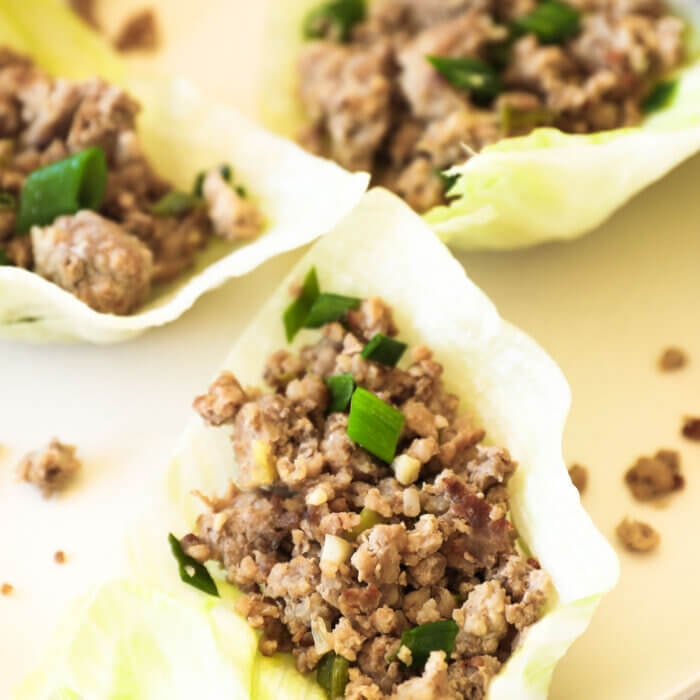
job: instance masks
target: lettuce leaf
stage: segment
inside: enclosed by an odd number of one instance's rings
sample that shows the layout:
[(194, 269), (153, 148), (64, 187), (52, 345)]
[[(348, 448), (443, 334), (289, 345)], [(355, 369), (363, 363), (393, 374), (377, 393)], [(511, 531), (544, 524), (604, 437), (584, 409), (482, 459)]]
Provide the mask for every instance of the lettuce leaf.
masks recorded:
[[(528, 246), (551, 240), (572, 239), (599, 225), (628, 200), (700, 149), (700, 4), (695, 0), (670, 0), (669, 5), (689, 22), (688, 47), (691, 59), (686, 67), (678, 73), (678, 90), (669, 105), (647, 118), (639, 127), (582, 135), (573, 135), (549, 128), (538, 129), (527, 136), (505, 139), (485, 149), (466, 163), (447, 172), (460, 176), (450, 192), (456, 197), (446, 206), (437, 207), (427, 212), (426, 219), (442, 239), (450, 245), (462, 249), (508, 249)], [(269, 50), (265, 52), (264, 81), (261, 86), (260, 112), (263, 124), (292, 138), (305, 121), (295, 93), (296, 65), (294, 59), (303, 43), (300, 27), (306, 13), (318, 0), (277, 3), (269, 24)]]
[(177, 186), (189, 189), (196, 171), (223, 162), (231, 162), (238, 176), (261, 205), (269, 226), (259, 238), (239, 245), (214, 238), (196, 260), (195, 267), (172, 283), (156, 287), (149, 302), (133, 316), (119, 317), (95, 312), (74, 296), (37, 275), (16, 267), (0, 266), (0, 336), (29, 340), (81, 339), (103, 344), (127, 339), (147, 329), (173, 321), (194, 304), (198, 297), (229, 279), (247, 273), (271, 257), (307, 244), (328, 230), (357, 203), (368, 183), (366, 174), (351, 175), (328, 161), (312, 157), (288, 142), (259, 128), (226, 106), (207, 101), (191, 84), (178, 80), (129, 76), (120, 60), (99, 37), (89, 30), (56, 0), (4, 0), (0, 5), (0, 45), (9, 45), (28, 53), (50, 72), (78, 79), (97, 74), (124, 85), (144, 106), (138, 125), (144, 148), (160, 172), (167, 173)]
[[(555, 664), (587, 626), (602, 595), (614, 586), (619, 572), (616, 556), (585, 513), (561, 456), (561, 440), (570, 400), (568, 386), (558, 367), (533, 340), (503, 320), (487, 297), (465, 276), (464, 270), (424, 222), (396, 197), (379, 188), (370, 192), (353, 212), (309, 250), (237, 342), (223, 366), (234, 371), (243, 385), (259, 383), (265, 357), (286, 344), (282, 320), (291, 282), (299, 280), (315, 264), (323, 288), (353, 296), (380, 295), (393, 306), (403, 341), (428, 344), (445, 367), (445, 380), (488, 431), (488, 441), (508, 447), (520, 466), (510, 486), (513, 519), (520, 533), (522, 547), (536, 555), (551, 576), (556, 590), (544, 618), (531, 628), (523, 643), (491, 684), (490, 699), (544, 699)], [(265, 658), (255, 653), (250, 631), (233, 610), (236, 590), (224, 582), (222, 572), (212, 567), (223, 600), (212, 601), (180, 582), (166, 543), (167, 531), (182, 535), (192, 527), (202, 504), (193, 492), (221, 493), (235, 473), (228, 431), (207, 427), (195, 417), (177, 446), (162, 492), (128, 542), (133, 571), (143, 587), (181, 601), (185, 611), (199, 609), (200, 625), (214, 624), (216, 639), (232, 663), (228, 672), (248, 683), (253, 699), (284, 697), (289, 700), (322, 698), (318, 685), (295, 670), (289, 656)], [(198, 642), (190, 644), (184, 656), (171, 656), (173, 676), (162, 679), (159, 698), (177, 683), (178, 664), (203, 663)], [(315, 337), (315, 331), (301, 331), (293, 344), (298, 347)], [(107, 663), (85, 648), (86, 665)], [(148, 666), (130, 668), (132, 673), (150, 678)], [(132, 613), (115, 606), (113, 615), (129, 620)], [(129, 637), (128, 625), (110, 632)], [(164, 643), (162, 655), (172, 652)], [(163, 619), (165, 630), (174, 623)]]

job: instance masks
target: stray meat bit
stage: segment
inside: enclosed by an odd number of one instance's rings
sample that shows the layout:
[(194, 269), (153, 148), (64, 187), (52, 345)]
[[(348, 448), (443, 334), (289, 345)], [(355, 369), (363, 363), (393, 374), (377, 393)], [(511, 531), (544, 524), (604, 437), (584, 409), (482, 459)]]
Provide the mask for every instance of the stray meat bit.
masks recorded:
[(63, 490), (81, 468), (81, 463), (75, 456), (76, 446), (62, 444), (58, 439), (54, 438), (45, 448), (32, 452), (25, 456), (19, 465), (18, 472), (20, 479), (36, 485), (45, 497), (50, 497), (54, 492)]
[(125, 52), (137, 50), (152, 51), (158, 48), (158, 27), (155, 13), (152, 8), (145, 8), (130, 16), (125, 22), (118, 33), (114, 41), (114, 45), (120, 52)]
[(586, 467), (577, 463), (569, 468), (568, 472), (572, 482), (581, 495), (585, 491), (588, 481), (588, 471)]
[(79, 16), (82, 20), (95, 29), (100, 28), (96, 18), (95, 0), (67, 0), (67, 3), (72, 11)]
[(0, 587), (0, 592), (3, 596), (7, 596), (11, 595), (14, 591), (14, 587), (10, 584), (6, 582), (4, 582)]
[(641, 521), (624, 518), (619, 524), (616, 529), (616, 533), (618, 537), (627, 550), (634, 552), (650, 552), (658, 547), (660, 540), (660, 535), (653, 527), (646, 523)]
[(658, 361), (658, 366), (660, 370), (666, 372), (681, 369), (686, 366), (688, 358), (685, 352), (681, 349), (677, 347), (670, 347), (665, 349)]
[(54, 562), (58, 564), (64, 564), (66, 561), (66, 556), (64, 551), (60, 550), (59, 550), (54, 553)]
[(625, 480), (635, 498), (641, 501), (649, 501), (681, 489), (684, 485), (684, 480), (680, 472), (680, 457), (678, 451), (668, 450), (660, 450), (652, 457), (640, 457), (630, 469), (625, 473)]
[(686, 417), (682, 427), (682, 434), (685, 438), (696, 441), (700, 441), (700, 417)]

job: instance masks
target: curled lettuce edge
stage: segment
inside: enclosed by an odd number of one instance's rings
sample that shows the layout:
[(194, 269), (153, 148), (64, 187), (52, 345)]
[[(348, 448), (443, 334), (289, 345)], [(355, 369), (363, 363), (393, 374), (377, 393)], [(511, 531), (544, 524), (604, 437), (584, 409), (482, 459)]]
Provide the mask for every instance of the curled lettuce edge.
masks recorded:
[(193, 269), (168, 285), (160, 285), (143, 308), (129, 317), (98, 313), (68, 292), (33, 273), (16, 267), (0, 266), (0, 337), (37, 341), (81, 339), (100, 344), (125, 340), (151, 327), (167, 324), (182, 315), (201, 295), (233, 277), (242, 276), (274, 256), (301, 247), (327, 231), (358, 202), (367, 186), (367, 174), (350, 174), (326, 160), (311, 156), (292, 144), (254, 124), (229, 107), (209, 101), (184, 80), (129, 76), (121, 61), (102, 40), (56, 0), (4, 0), (0, 9), (0, 46), (11, 46), (32, 56), (40, 64), (57, 75), (78, 79), (98, 75), (125, 86), (143, 105), (138, 127), (145, 150), (161, 172), (167, 172), (177, 186), (189, 189), (196, 171), (224, 162), (232, 162), (237, 175), (258, 201), (267, 219), (267, 230), (250, 242), (235, 244), (214, 238), (198, 256)]
[[(391, 193), (376, 188), (328, 235), (318, 240), (290, 273), (237, 342), (223, 366), (235, 372), (242, 384), (258, 384), (265, 357), (286, 344), (281, 319), (290, 286), (316, 264), (322, 288), (357, 296), (379, 295), (392, 304), (403, 341), (428, 345), (445, 367), (445, 381), (488, 431), (487, 441), (507, 447), (520, 465), (509, 486), (513, 520), (518, 529), (523, 549), (537, 557), (556, 587), (543, 618), (530, 629), (523, 642), (491, 684), (489, 699), (516, 698), (527, 700), (545, 697), (555, 664), (588, 625), (602, 595), (614, 587), (618, 576), (618, 558), (583, 509), (562, 458), (562, 436), (570, 401), (569, 388), (559, 368), (533, 340), (503, 320), (487, 297), (466, 277), (464, 270), (421, 219)], [(255, 652), (255, 637), (232, 608), (236, 593), (215, 566), (211, 568), (223, 597), (221, 601), (203, 596), (180, 582), (164, 538), (169, 530), (181, 535), (192, 527), (202, 505), (193, 492), (222, 493), (234, 472), (228, 430), (208, 428), (197, 418), (192, 421), (177, 446), (157, 502), (128, 538), (129, 559), (141, 586), (178, 601), (185, 611), (199, 610), (199, 625), (213, 625), (222, 652), (233, 660), (222, 682), (242, 682), (253, 700), (276, 699), (283, 687), (285, 699), (323, 698), (314, 680), (297, 672), (288, 656), (263, 657)], [(65, 663), (48, 688), (65, 687), (93, 698), (92, 687), (65, 673)], [(172, 677), (163, 681), (162, 694), (177, 685), (180, 664), (202, 662), (195, 643), (185, 659), (171, 658)], [(106, 662), (81, 645), (81, 664), (99, 668)], [(313, 331), (301, 331), (293, 346), (297, 348), (315, 337)], [(149, 674), (148, 668), (133, 667), (131, 674)], [(49, 694), (38, 694), (38, 700), (53, 697)], [(118, 630), (128, 638), (129, 629)], [(403, 245), (408, 235), (412, 246)], [(164, 629), (175, 623), (163, 621)], [(56, 686), (57, 676), (65, 686)]]
[[(448, 205), (435, 207), (424, 216), (443, 241), (459, 249), (511, 249), (529, 246), (552, 240), (572, 239), (600, 225), (628, 200), (700, 150), (700, 19), (700, 5), (694, 0), (670, 0), (669, 5), (688, 21), (689, 62), (678, 74), (678, 89), (671, 103), (665, 108), (651, 115), (638, 127), (584, 135), (567, 134), (552, 128), (537, 129), (527, 136), (504, 139), (447, 172), (461, 176), (449, 191), (453, 198)], [(268, 49), (265, 53), (259, 104), (260, 121), (272, 130), (293, 138), (304, 123), (304, 116), (296, 95), (297, 76), (295, 59), (304, 43), (300, 29), (304, 15), (320, 0), (286, 1), (275, 3), (268, 19)]]

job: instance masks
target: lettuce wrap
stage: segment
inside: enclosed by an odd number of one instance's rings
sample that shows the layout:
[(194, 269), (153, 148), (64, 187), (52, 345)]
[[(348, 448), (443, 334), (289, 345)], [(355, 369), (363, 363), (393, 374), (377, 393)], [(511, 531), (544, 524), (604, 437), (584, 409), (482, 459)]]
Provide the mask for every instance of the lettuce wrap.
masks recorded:
[(243, 275), (275, 255), (302, 246), (327, 231), (354, 206), (367, 186), (367, 177), (363, 174), (351, 175), (327, 161), (309, 156), (297, 147), (257, 127), (226, 106), (209, 102), (190, 84), (177, 79), (130, 76), (121, 61), (103, 41), (57, 0), (6, 0), (0, 8), (0, 46), (10, 46), (31, 56), (35, 61), (51, 73), (76, 80), (98, 75), (121, 85), (141, 102), (143, 109), (139, 118), (139, 132), (144, 149), (158, 172), (166, 173), (175, 185), (188, 190), (196, 172), (222, 162), (231, 162), (258, 202), (267, 220), (266, 230), (254, 240), (236, 244), (214, 238), (197, 257), (193, 268), (173, 282), (155, 287), (146, 305), (133, 315), (121, 317), (96, 312), (68, 292), (36, 274), (11, 266), (0, 266), (0, 336), (29, 340), (79, 339), (102, 343), (125, 340), (151, 327), (162, 325), (180, 317), (201, 295), (230, 278)]
[[(640, 126), (584, 135), (567, 134), (555, 128), (538, 128), (526, 136), (507, 138), (487, 147), (464, 163), (447, 171), (459, 177), (449, 191), (449, 204), (431, 209), (424, 216), (445, 243), (460, 249), (510, 249), (538, 244), (545, 241), (572, 239), (601, 224), (628, 200), (700, 149), (700, 4), (695, 0), (668, 0), (669, 8), (687, 20), (688, 63), (675, 77), (678, 81), (674, 96), (664, 108), (648, 116)], [(275, 4), (269, 19), (269, 43), (265, 52), (259, 104), (262, 122), (273, 130), (293, 139), (306, 120), (296, 96), (296, 57), (303, 43), (302, 22), (309, 10), (319, 4), (319, 0), (288, 0)]]
[[(570, 401), (568, 386), (558, 367), (532, 339), (500, 318), (495, 308), (418, 216), (395, 196), (378, 189), (367, 194), (358, 207), (303, 257), (238, 341), (223, 366), (234, 371), (243, 385), (259, 383), (264, 362), (270, 353), (286, 345), (281, 315), (289, 302), (289, 287), (315, 265), (323, 288), (358, 296), (380, 296), (392, 306), (402, 339), (411, 345), (426, 343), (444, 366), (446, 384), (487, 430), (487, 441), (507, 447), (520, 466), (509, 484), (513, 517), (523, 550), (537, 557), (556, 587), (543, 618), (529, 629), (525, 639), (490, 685), (490, 699), (544, 699), (555, 664), (587, 626), (603, 594), (615, 585), (619, 567), (614, 553), (585, 512), (562, 459), (561, 440)], [(203, 504), (192, 492), (220, 493), (235, 474), (231, 444), (225, 429), (209, 429), (197, 416), (185, 432), (168, 471), (162, 494), (128, 541), (135, 582), (112, 583), (83, 604), (59, 638), (49, 664), (24, 687), (19, 699), (186, 697), (179, 691), (197, 669), (204, 674), (196, 696), (272, 699), (282, 696), (290, 700), (324, 697), (314, 679), (297, 673), (290, 656), (263, 657), (256, 650), (256, 635), (232, 609), (237, 593), (213, 564), (207, 566), (217, 580), (221, 599), (207, 596), (181, 583), (165, 537), (169, 531), (179, 536), (190, 531)], [(308, 343), (314, 331), (300, 331), (295, 347)], [(185, 635), (193, 641), (185, 645), (177, 635)], [(402, 245), (408, 235), (413, 245)], [(235, 696), (227, 689), (240, 688)]]

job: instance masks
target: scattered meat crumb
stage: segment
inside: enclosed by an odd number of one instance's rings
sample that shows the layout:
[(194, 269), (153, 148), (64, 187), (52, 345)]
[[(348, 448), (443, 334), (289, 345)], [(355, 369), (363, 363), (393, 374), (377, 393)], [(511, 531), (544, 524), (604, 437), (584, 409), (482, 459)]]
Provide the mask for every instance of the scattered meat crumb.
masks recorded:
[(581, 495), (585, 491), (588, 481), (588, 471), (586, 467), (575, 462), (568, 470), (571, 480)]
[(114, 40), (114, 45), (119, 51), (126, 52), (138, 50), (145, 51), (152, 51), (158, 49), (158, 27), (155, 13), (152, 8), (144, 8), (127, 18)]
[(696, 441), (700, 441), (700, 417), (685, 417), (681, 433), (685, 438)]
[(660, 534), (650, 525), (641, 521), (624, 518), (619, 524), (616, 529), (616, 533), (619, 539), (626, 549), (633, 552), (650, 552), (657, 548), (660, 542)]
[(7, 596), (11, 595), (14, 591), (14, 587), (10, 584), (6, 582), (4, 582), (0, 587), (0, 592), (3, 596)]
[(66, 561), (66, 557), (65, 552), (61, 550), (57, 550), (54, 554), (54, 562), (58, 564), (64, 564)]
[(684, 479), (680, 472), (680, 456), (678, 452), (673, 450), (663, 449), (658, 451), (653, 457), (639, 457), (633, 466), (629, 468), (625, 475), (625, 480), (635, 498), (641, 501), (648, 501), (663, 496), (684, 487)]
[(27, 454), (20, 463), (18, 467), (18, 474), (20, 479), (36, 485), (45, 497), (51, 496), (55, 492), (64, 489), (81, 468), (81, 462), (75, 455), (76, 447), (71, 445), (65, 445), (55, 438), (44, 448)]
[(683, 368), (687, 363), (687, 355), (681, 348), (675, 347), (666, 348), (658, 360), (658, 366), (660, 370), (665, 372), (678, 370)]
[(79, 16), (82, 20), (95, 29), (100, 28), (96, 18), (95, 0), (67, 0), (67, 3), (72, 11)]

